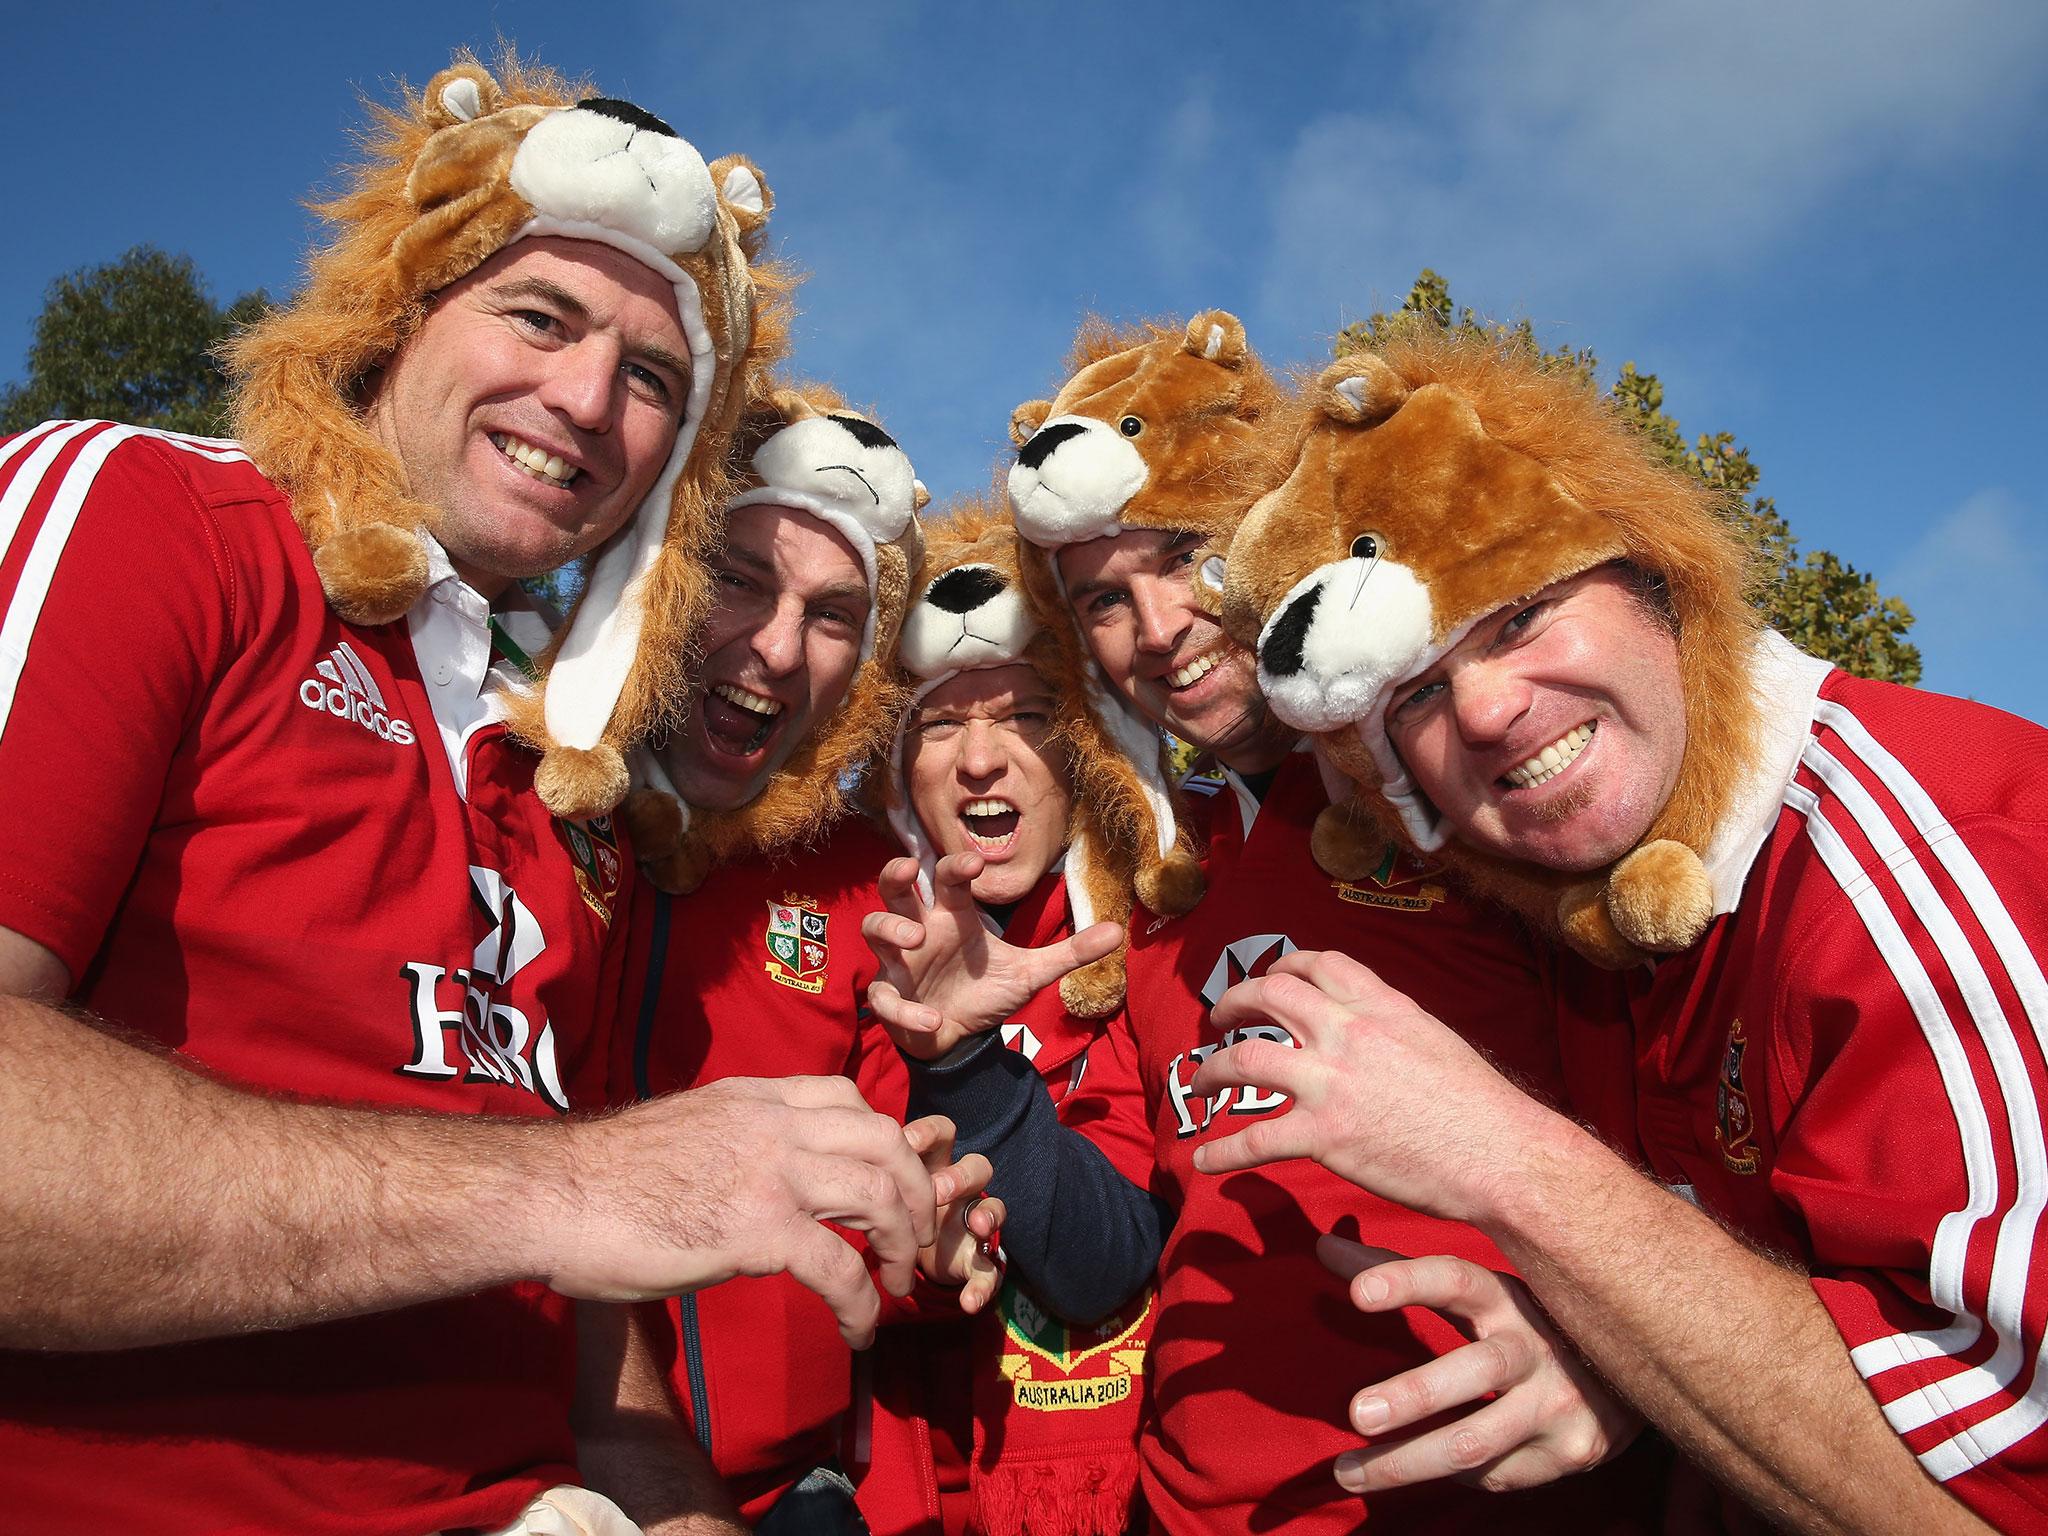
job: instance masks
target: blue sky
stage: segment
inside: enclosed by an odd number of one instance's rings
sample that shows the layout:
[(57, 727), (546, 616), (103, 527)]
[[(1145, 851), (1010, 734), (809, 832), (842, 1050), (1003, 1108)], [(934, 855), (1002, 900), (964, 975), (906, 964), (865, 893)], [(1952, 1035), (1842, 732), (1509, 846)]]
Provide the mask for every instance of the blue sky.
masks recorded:
[(1531, 316), (1545, 337), (1657, 371), (1685, 428), (1734, 431), (1798, 535), (1869, 570), (1917, 611), (1928, 684), (2048, 721), (2048, 677), (2032, 640), (2048, 604), (2048, 392), (2040, 376), (2048, 346), (2048, 9), (2034, 0), (1784, 0), (1395, 3), (847, 4), (396, 4), (104, 3), (68, 10), (7, 0), (8, 90), (0, 96), (15, 234), (0, 246), (0, 377), (15, 377), (49, 279), (144, 241), (192, 255), (222, 301), (252, 286), (288, 293), (310, 230), (299, 200), (347, 157), (359, 90), (385, 97), (395, 76), (421, 85), (459, 43), (488, 49), (498, 36), (664, 115), (707, 154), (747, 151), (775, 189), (780, 249), (808, 271), (796, 366), (877, 407), (940, 499), (985, 484), (1015, 403), (1048, 392), (1076, 322), (1090, 310), (1130, 319), (1218, 306), (1238, 312), (1270, 361), (1315, 362), (1339, 324), (1397, 302), (1425, 264), (1450, 276), (1457, 299), (1499, 317)]

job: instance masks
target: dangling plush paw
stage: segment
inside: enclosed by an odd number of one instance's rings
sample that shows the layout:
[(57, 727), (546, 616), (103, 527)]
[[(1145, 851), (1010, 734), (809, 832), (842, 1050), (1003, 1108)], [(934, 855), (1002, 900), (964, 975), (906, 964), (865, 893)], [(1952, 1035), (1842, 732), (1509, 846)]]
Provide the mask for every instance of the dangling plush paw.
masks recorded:
[(619, 751), (608, 743), (586, 750), (553, 745), (546, 750), (535, 777), (535, 787), (545, 805), (555, 816), (576, 820), (609, 812), (625, 795), (629, 786), (626, 767)]
[(366, 626), (387, 623), (405, 615), (426, 590), (428, 567), (426, 548), (417, 533), (383, 523), (371, 523), (342, 532), (323, 543), (314, 554), (314, 563), (331, 607), (346, 621)]
[(1684, 844), (1666, 839), (1643, 844), (1616, 864), (1608, 877), (1606, 907), (1616, 929), (1626, 940), (1644, 950), (1661, 953), (1679, 952), (1696, 942), (1711, 921), (1713, 902), (1712, 886), (1697, 852)]
[(1124, 1002), (1126, 986), (1125, 946), (1105, 957), (1068, 973), (1059, 983), (1062, 1001), (1068, 1012), (1076, 1018), (1099, 1019), (1114, 1013)]
[(621, 806), (620, 818), (630, 838), (634, 855), (643, 862), (650, 863), (671, 857), (681, 848), (687, 826), (683, 805), (673, 796), (657, 789), (643, 788), (630, 792)]
[(1370, 821), (1356, 813), (1349, 805), (1330, 804), (1318, 813), (1311, 833), (1311, 852), (1318, 866), (1335, 879), (1351, 882), (1363, 880), (1379, 869), (1387, 853), (1386, 841)]
[(1184, 851), (1177, 849), (1165, 858), (1141, 867), (1136, 873), (1134, 884), (1139, 899), (1154, 913), (1161, 916), (1179, 916), (1191, 911), (1205, 893), (1206, 881), (1198, 861)]
[(1604, 969), (1619, 971), (1644, 962), (1649, 957), (1619, 933), (1609, 915), (1604, 883), (1589, 880), (1569, 887), (1558, 897), (1557, 918), (1561, 934), (1566, 943), (1581, 956)]
[(640, 857), (641, 868), (651, 883), (671, 895), (687, 895), (699, 888), (715, 863), (710, 849), (699, 839), (685, 834), (677, 844), (656, 857)]

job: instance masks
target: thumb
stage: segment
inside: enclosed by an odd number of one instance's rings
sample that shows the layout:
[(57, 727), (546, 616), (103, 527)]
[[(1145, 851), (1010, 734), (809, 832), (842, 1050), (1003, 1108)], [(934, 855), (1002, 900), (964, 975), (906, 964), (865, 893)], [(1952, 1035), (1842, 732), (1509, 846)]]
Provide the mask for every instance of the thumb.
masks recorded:
[(1102, 921), (1058, 943), (1027, 951), (1027, 974), (1031, 988), (1035, 992), (1073, 971), (1115, 952), (1124, 940), (1124, 928), (1116, 923)]

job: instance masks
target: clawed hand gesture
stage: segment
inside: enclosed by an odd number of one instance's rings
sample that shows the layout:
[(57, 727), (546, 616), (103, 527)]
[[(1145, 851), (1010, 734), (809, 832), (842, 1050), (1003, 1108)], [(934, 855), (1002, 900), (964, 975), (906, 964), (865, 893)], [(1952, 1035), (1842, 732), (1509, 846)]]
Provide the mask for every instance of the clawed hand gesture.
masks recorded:
[(972, 896), (972, 884), (984, 868), (980, 854), (965, 852), (941, 858), (934, 871), (932, 900), (927, 904), (918, 888), (918, 862), (908, 858), (893, 860), (883, 869), (879, 889), (887, 910), (867, 915), (861, 929), (881, 965), (881, 975), (868, 990), (868, 1003), (902, 1051), (921, 1060), (936, 1060), (969, 1036), (993, 1030), (1013, 1017), (1035, 994), (1073, 970), (1113, 952), (1123, 937), (1119, 924), (1099, 923), (1063, 941), (1039, 948), (1013, 946), (991, 931)]

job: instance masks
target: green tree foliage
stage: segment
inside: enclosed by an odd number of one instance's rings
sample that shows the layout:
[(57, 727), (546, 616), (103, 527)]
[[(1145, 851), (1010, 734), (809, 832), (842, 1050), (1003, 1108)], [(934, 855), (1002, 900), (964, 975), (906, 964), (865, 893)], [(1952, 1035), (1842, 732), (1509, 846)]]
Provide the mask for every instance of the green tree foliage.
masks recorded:
[[(1825, 549), (1803, 551), (1772, 498), (1754, 493), (1762, 472), (1730, 433), (1699, 434), (1688, 443), (1678, 421), (1664, 410), (1664, 389), (1655, 374), (1640, 372), (1633, 361), (1623, 364), (1608, 397), (1644, 431), (1661, 458), (1723, 494), (1728, 515), (1765, 554), (1770, 575), (1757, 599), (1770, 624), (1803, 648), (1863, 677), (1912, 684), (1921, 678), (1920, 652), (1905, 638), (1914, 618), (1900, 598), (1880, 594), (1874, 579)], [(1399, 312), (1376, 314), (1340, 333), (1339, 351), (1371, 347), (1397, 316), (1420, 315), (1441, 326), (1513, 339), (1556, 365), (1597, 384), (1598, 361), (1591, 350), (1543, 350), (1526, 318), (1512, 326), (1483, 320), (1469, 308), (1454, 309), (1447, 279), (1424, 268)]]
[(222, 435), (226, 430), (226, 382), (212, 350), (235, 329), (259, 317), (269, 305), (262, 290), (242, 296), (224, 310), (213, 303), (189, 258), (138, 245), (114, 262), (61, 276), (50, 286), (28, 351), (26, 382), (0, 386), (0, 434), (15, 432), (52, 418), (97, 418), (202, 435)]

